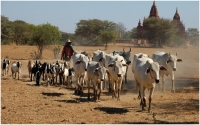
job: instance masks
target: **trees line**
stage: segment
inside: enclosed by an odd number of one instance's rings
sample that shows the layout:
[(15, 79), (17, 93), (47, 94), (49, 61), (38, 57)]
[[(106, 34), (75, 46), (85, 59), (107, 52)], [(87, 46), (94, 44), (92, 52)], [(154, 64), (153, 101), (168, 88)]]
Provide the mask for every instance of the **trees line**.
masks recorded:
[[(38, 54), (42, 57), (42, 53), (46, 46), (54, 44), (62, 44), (67, 39), (71, 39), (74, 45), (104, 45), (104, 43), (106, 48), (109, 42), (117, 41), (115, 40), (119, 39), (128, 40), (133, 39), (137, 39), (137, 28), (135, 27), (131, 30), (127, 32), (123, 23), (116, 23), (106, 20), (102, 21), (97, 19), (87, 20), (80, 20), (77, 24), (77, 26), (74, 34), (60, 31), (58, 27), (54, 26), (49, 23), (37, 25), (30, 24), (25, 22), (21, 20), (11, 21), (5, 16), (1, 16), (1, 44), (8, 44), (13, 41), (17, 45), (36, 45), (38, 48)], [(171, 20), (165, 19), (151, 18), (147, 18), (143, 24), (145, 29), (144, 30), (149, 32), (144, 32), (142, 38), (148, 39), (150, 43), (154, 44), (159, 44), (160, 47), (164, 45), (169, 46), (173, 44), (180, 45), (186, 42), (176, 35), (177, 30)], [(192, 44), (199, 44), (199, 31), (194, 28), (189, 28), (186, 32), (188, 36), (188, 40), (190, 40)]]

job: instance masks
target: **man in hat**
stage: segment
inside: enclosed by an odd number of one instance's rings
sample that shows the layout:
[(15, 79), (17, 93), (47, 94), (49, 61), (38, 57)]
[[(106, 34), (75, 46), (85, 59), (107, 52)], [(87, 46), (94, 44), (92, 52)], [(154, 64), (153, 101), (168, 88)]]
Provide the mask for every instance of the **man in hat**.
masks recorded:
[(72, 44), (71, 46), (71, 42), (69, 38), (67, 41), (66, 39), (66, 44), (64, 46), (62, 52), (61, 59), (62, 61), (62, 59), (66, 61), (70, 61), (71, 60), (71, 56), (74, 54), (74, 50)]

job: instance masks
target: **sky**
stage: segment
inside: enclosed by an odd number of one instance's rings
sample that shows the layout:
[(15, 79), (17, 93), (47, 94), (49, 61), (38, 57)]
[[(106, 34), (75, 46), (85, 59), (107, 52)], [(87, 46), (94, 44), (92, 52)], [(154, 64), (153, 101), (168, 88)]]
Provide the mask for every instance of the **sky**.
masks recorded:
[[(1, 15), (8, 17), (9, 21), (21, 20), (31, 24), (37, 25), (49, 23), (54, 26), (56, 26), (60, 29), (58, 30), (69, 33), (75, 33), (76, 28), (76, 24), (81, 20), (93, 20), (91, 19), (107, 20), (116, 23), (122, 23), (128, 32), (129, 31), (137, 26), (139, 21), (143, 22), (144, 17), (148, 18), (153, 1), (1, 1)], [(199, 1), (155, 1), (158, 11), (159, 18), (163, 18), (172, 20), (177, 8), (181, 20), (185, 26), (185, 31), (189, 28), (197, 28), (199, 31)]]

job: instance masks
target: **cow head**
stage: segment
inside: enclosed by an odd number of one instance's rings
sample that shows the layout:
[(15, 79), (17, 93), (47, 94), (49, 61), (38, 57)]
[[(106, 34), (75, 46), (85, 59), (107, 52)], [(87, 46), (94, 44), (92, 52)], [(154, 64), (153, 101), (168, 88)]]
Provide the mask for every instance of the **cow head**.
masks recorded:
[(147, 72), (145, 73), (150, 75), (150, 78), (154, 79), (156, 83), (159, 83), (159, 71), (162, 70), (168, 70), (163, 66), (159, 65), (159, 63), (157, 62), (152, 62), (150, 63), (147, 59), (146, 63), (147, 67), (146, 71)]
[(85, 70), (86, 71), (87, 71), (88, 61), (89, 63), (89, 58), (86, 56), (82, 54), (79, 56), (79, 58), (76, 62), (75, 64), (79, 64), (82, 63)]
[(127, 66), (127, 64), (123, 64), (121, 61), (114, 61), (114, 63), (110, 63), (108, 66), (108, 67), (112, 67), (114, 72), (116, 73), (118, 77), (121, 77), (122, 76), (122, 72), (125, 72), (123, 70), (123, 66)]
[(104, 68), (106, 67), (100, 66), (96, 68), (94, 72), (94, 73), (98, 78), (99, 79), (102, 81), (104, 81), (106, 77), (106, 75), (108, 71), (108, 69)]
[(119, 51), (117, 51), (117, 55), (118, 54), (121, 56), (123, 56), (126, 62), (127, 65), (128, 63), (128, 65), (132, 62), (130, 61), (131, 51), (131, 47), (129, 51), (125, 52), (124, 48), (123, 47), (123, 52)]
[(172, 71), (176, 71), (177, 70), (176, 66), (176, 62), (180, 62), (183, 60), (181, 59), (177, 59), (177, 52), (175, 57), (175, 55), (171, 55), (169, 52), (168, 57), (167, 63), (169, 66), (170, 67), (174, 70)]

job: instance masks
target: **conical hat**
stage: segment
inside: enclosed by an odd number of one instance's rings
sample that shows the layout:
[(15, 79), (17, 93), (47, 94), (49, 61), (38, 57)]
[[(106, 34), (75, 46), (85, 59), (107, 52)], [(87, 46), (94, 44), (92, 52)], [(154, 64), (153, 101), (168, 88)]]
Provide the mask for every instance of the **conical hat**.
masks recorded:
[(67, 42), (71, 42), (69, 38), (68, 40), (65, 41)]

